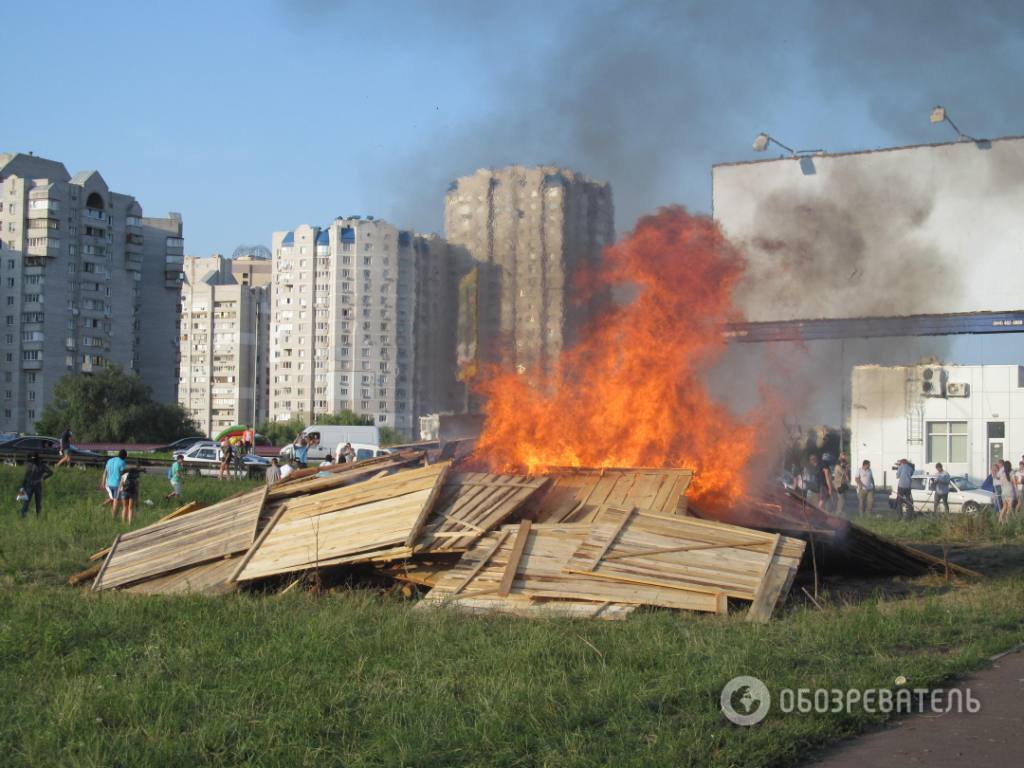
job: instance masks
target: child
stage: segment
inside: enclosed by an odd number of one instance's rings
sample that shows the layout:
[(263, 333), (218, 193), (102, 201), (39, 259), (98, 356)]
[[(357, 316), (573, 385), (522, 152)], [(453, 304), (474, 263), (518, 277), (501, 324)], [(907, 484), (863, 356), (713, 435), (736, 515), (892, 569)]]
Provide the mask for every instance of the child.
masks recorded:
[(137, 506), (139, 494), (139, 476), (141, 471), (140, 467), (137, 465), (127, 469), (122, 473), (119, 490), (122, 497), (122, 522), (131, 525), (133, 521), (135, 508)]
[(167, 494), (166, 499), (180, 497), (182, 489), (181, 470), (182, 472), (181, 462), (183, 459), (183, 454), (177, 454), (172, 464), (169, 468), (167, 474), (172, 489), (171, 493)]

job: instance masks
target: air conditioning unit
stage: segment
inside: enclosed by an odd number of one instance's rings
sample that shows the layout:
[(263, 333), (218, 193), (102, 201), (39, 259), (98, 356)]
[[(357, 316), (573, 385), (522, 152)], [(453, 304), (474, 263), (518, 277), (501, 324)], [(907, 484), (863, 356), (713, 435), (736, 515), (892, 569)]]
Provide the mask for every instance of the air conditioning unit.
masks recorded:
[(942, 388), (942, 372), (940, 368), (926, 367), (921, 370), (920, 381), (920, 394), (924, 397), (940, 397), (943, 395)]
[(946, 386), (946, 397), (969, 397), (969, 384), (961, 382), (948, 382)]

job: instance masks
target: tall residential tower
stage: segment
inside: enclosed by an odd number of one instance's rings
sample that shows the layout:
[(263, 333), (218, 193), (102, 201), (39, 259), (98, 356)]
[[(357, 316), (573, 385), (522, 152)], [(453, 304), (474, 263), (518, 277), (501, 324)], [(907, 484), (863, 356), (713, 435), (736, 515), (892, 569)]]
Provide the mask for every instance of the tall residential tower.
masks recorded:
[(179, 215), (163, 219), (143, 219), (141, 206), (133, 197), (111, 191), (98, 171), (70, 175), (62, 163), (26, 154), (0, 154), (0, 383), (0, 431), (31, 431), (57, 381), (67, 373), (89, 372), (111, 363), (141, 374), (160, 399), (172, 400), (175, 381), (177, 304), (182, 255), (182, 224)]
[(225, 428), (240, 423), (254, 426), (267, 419), (267, 376), (269, 352), (271, 260), (250, 258), (226, 259), (219, 254), (206, 258), (186, 257), (181, 299), (180, 372), (178, 400), (204, 433), (213, 436)]
[(475, 308), (464, 324), (473, 337), (474, 356), (481, 362), (498, 362), (528, 374), (546, 374), (563, 348), (568, 347), (593, 308), (592, 304), (578, 304), (572, 300), (573, 280), (579, 268), (596, 263), (602, 249), (615, 239), (611, 185), (597, 182), (562, 168), (510, 166), (499, 170), (481, 170), (451, 183), (445, 202), (445, 237), (450, 244), (465, 247), (478, 265)]

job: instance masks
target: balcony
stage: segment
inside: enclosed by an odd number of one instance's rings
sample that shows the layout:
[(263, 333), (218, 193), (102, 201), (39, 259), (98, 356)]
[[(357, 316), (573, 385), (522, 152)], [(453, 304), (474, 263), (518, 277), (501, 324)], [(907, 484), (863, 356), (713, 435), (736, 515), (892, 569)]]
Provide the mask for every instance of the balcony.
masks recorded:
[(126, 234), (126, 243), (140, 246), (144, 244), (144, 239), (141, 234), (130, 231)]
[(60, 245), (60, 240), (53, 238), (30, 238), (25, 251), (26, 256), (33, 257), (39, 257), (54, 258), (59, 255)]
[(105, 222), (109, 222), (109, 216), (102, 210), (87, 207), (83, 209), (83, 219), (94, 221)]

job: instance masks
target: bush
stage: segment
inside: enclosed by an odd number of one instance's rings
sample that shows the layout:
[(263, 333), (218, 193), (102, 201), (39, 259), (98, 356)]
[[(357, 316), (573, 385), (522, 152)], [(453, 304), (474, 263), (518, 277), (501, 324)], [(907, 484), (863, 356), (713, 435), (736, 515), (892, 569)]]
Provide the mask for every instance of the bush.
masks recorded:
[(143, 443), (166, 442), (185, 436), (201, 435), (199, 429), (180, 405), (153, 401), (149, 386), (136, 374), (128, 374), (115, 366), (108, 366), (93, 374), (69, 374), (56, 383), (51, 400), (36, 423), (36, 430), (43, 434), (57, 435), (70, 427), (76, 442), (108, 442)]

